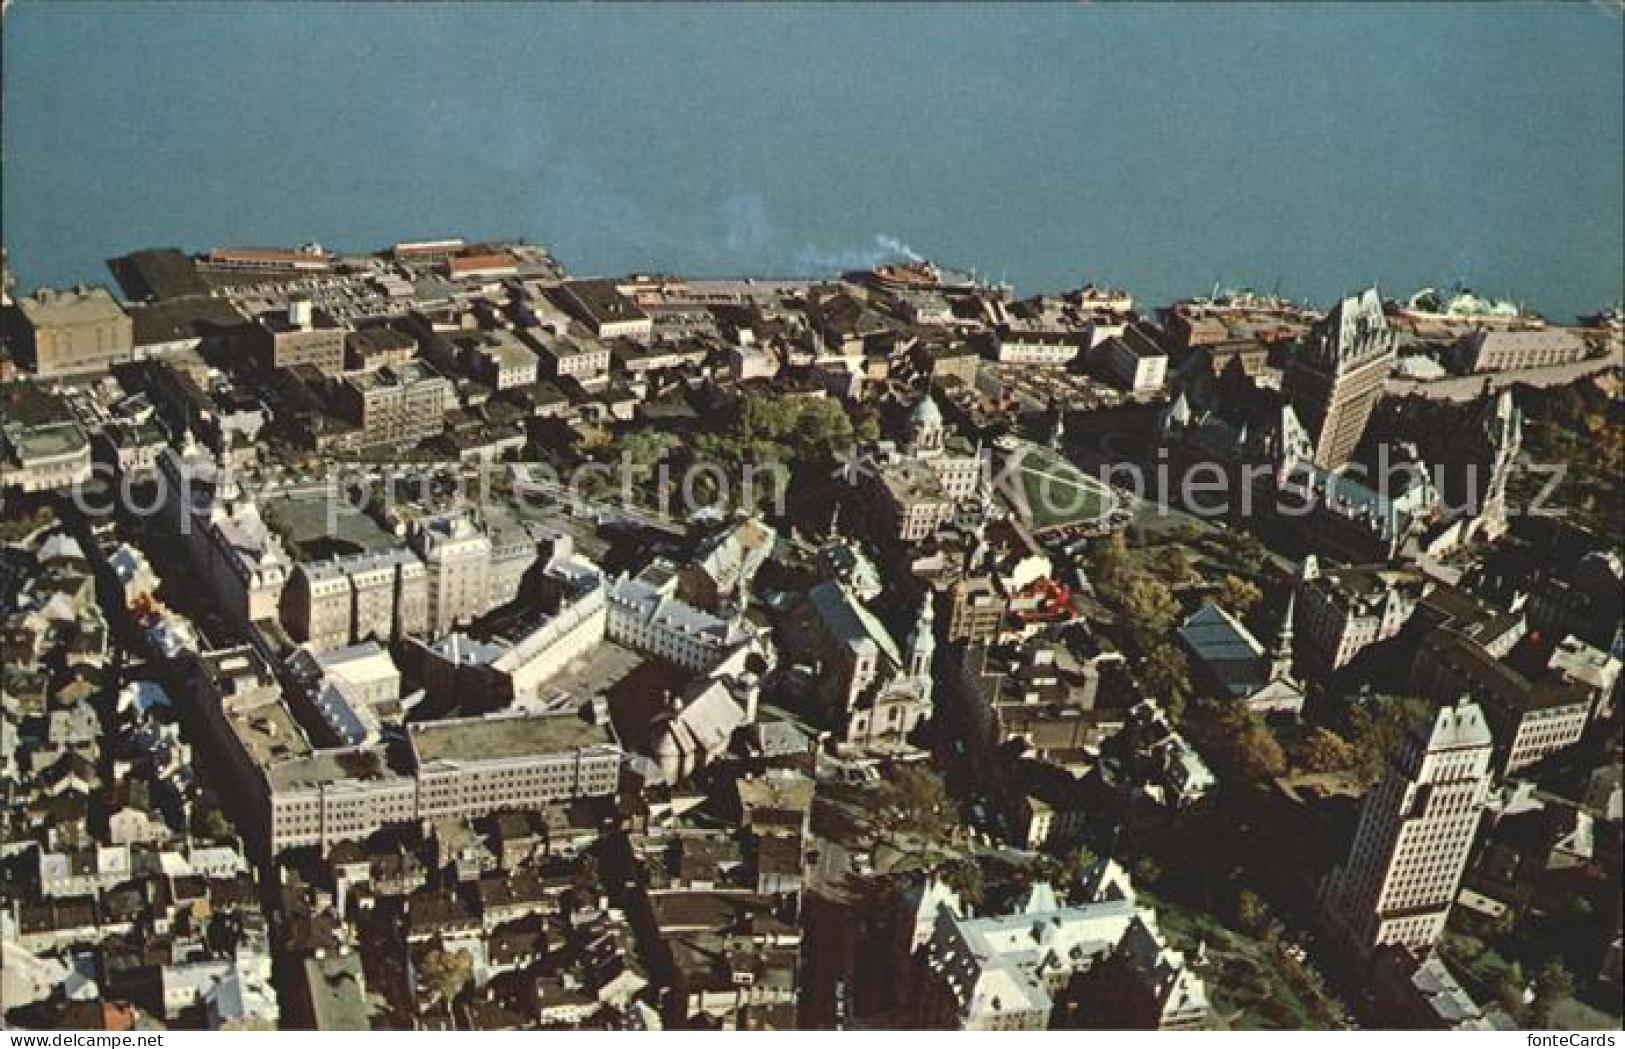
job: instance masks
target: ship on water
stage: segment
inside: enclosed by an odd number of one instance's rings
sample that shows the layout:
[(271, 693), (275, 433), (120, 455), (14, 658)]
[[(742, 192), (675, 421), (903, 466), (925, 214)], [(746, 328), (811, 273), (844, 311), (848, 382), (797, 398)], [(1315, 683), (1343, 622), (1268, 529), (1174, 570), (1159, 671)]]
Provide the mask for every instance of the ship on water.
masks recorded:
[(1424, 287), (1414, 294), (1396, 311), (1418, 320), (1537, 325), (1543, 323), (1543, 319), (1519, 303), (1504, 299), (1489, 299), (1479, 296), (1470, 288), (1459, 284), (1447, 295), (1433, 287)]
[(887, 291), (902, 292), (970, 293), (976, 291), (979, 286), (974, 274), (953, 270), (924, 259), (912, 259), (878, 265), (867, 273), (874, 285)]
[(1217, 282), (1208, 295), (1185, 299), (1173, 304), (1173, 308), (1195, 315), (1232, 314), (1267, 316), (1272, 315), (1310, 323), (1321, 316), (1321, 311), (1310, 304), (1295, 301), (1275, 293), (1260, 293), (1251, 288), (1223, 288)]

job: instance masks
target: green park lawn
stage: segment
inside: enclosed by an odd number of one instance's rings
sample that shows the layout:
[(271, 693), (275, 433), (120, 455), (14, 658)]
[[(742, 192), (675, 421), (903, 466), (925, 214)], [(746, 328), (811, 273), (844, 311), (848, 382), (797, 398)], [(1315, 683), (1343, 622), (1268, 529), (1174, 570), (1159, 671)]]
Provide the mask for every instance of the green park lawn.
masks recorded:
[(1034, 528), (1043, 529), (1068, 526), (1093, 521), (1110, 508), (1114, 501), (1108, 488), (1050, 450), (1031, 445), (1022, 451), (1018, 468), (1022, 495), (1025, 500), (1028, 520)]

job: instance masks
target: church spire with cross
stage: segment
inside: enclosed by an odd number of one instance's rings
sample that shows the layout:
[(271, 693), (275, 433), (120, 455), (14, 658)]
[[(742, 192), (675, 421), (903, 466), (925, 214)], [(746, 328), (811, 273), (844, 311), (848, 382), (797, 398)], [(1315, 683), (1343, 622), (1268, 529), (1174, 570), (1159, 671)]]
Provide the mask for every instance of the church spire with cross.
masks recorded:
[(1292, 678), (1294, 642), (1294, 633), (1293, 622), (1295, 611), (1295, 587), (1288, 590), (1288, 598), (1271, 656), (1270, 680), (1283, 680)]

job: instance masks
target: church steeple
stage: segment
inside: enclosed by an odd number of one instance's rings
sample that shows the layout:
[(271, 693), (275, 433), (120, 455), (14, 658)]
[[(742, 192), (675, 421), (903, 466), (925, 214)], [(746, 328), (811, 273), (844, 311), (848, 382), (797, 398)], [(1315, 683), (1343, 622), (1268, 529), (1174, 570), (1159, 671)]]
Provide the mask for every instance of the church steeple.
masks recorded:
[(930, 681), (932, 660), (935, 648), (933, 595), (928, 591), (923, 599), (918, 621), (909, 638), (908, 665), (907, 671), (909, 675), (927, 683)]
[(1281, 621), (1271, 659), (1270, 680), (1288, 679), (1292, 676), (1293, 660), (1293, 624), (1295, 609), (1295, 587), (1288, 592), (1288, 599)]

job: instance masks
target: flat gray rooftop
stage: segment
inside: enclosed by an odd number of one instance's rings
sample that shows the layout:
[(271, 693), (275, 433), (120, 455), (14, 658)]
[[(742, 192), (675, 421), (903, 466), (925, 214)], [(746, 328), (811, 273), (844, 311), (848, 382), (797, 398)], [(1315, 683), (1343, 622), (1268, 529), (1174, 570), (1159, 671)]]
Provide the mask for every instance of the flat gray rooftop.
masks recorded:
[(285, 535), (289, 542), (305, 557), (325, 557), (337, 552), (369, 551), (400, 548), (402, 543), (377, 525), (372, 519), (356, 511), (341, 499), (335, 501), (333, 526), (330, 533), (328, 497), (320, 493), (292, 495), (274, 495), (265, 499), (261, 508), (267, 521)]
[(273, 788), (287, 790), (305, 789), (323, 786), (334, 787), (349, 781), (374, 782), (389, 779), (398, 779), (398, 774), (390, 768), (384, 753), (375, 751), (317, 751), (301, 757), (271, 765), (266, 771)]
[(630, 649), (606, 640), (570, 662), (554, 677), (547, 681), (541, 688), (541, 702), (545, 704), (568, 697), (573, 698), (575, 708), (596, 696), (608, 696), (612, 689), (646, 661), (644, 657)]
[(593, 725), (574, 713), (556, 715), (506, 716), (500, 715), (411, 725), (411, 742), (421, 765), (439, 761), (468, 762), (503, 760), (560, 753), (569, 750), (613, 743), (612, 735), (606, 726)]

